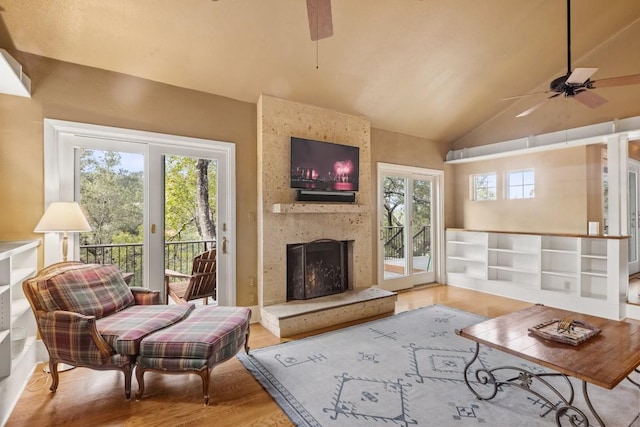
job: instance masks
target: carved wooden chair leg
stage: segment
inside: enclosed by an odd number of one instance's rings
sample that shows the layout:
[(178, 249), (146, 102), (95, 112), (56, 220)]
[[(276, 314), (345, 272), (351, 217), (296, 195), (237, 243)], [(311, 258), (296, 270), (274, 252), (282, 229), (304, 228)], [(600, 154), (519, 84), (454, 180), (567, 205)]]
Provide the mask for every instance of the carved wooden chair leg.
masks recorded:
[(49, 370), (52, 377), (52, 383), (50, 387), (50, 391), (54, 392), (56, 391), (59, 384), (59, 376), (57, 368), (58, 364), (58, 362), (53, 360), (49, 360)]
[(131, 394), (132, 371), (132, 365), (129, 363), (123, 367), (123, 371), (125, 382), (125, 396), (127, 400), (130, 400)]
[(142, 397), (144, 392), (144, 370), (138, 367), (136, 367), (136, 377), (138, 385), (138, 389), (136, 395), (136, 399), (140, 401)]
[(200, 375), (202, 379), (203, 393), (204, 405), (208, 407), (209, 401), (209, 383), (211, 371), (208, 367), (206, 367), (198, 373)]

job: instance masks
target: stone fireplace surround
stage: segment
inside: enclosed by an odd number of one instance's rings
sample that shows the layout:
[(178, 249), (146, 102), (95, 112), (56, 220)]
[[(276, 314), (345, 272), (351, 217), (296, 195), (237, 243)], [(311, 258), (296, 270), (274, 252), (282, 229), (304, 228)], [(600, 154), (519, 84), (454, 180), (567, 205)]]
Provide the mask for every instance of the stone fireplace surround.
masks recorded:
[[(322, 108), (262, 95), (258, 103), (258, 293), (261, 323), (277, 336), (286, 336), (361, 318), (373, 316), (394, 310), (396, 294), (372, 287), (372, 214), (373, 210), (370, 150), (370, 124), (368, 118), (344, 114)], [(295, 201), (295, 191), (289, 188), (290, 136), (357, 146), (360, 148), (360, 185), (355, 204), (318, 203), (299, 203)], [(353, 240), (352, 251), (352, 291), (339, 295), (286, 303), (286, 245), (323, 239)]]

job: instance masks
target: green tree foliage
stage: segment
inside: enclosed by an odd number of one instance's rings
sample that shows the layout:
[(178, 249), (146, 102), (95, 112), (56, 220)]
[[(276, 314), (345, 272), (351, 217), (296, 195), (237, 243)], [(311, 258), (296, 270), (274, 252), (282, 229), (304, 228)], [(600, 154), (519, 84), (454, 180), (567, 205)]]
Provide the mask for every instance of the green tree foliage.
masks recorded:
[(93, 231), (80, 234), (81, 245), (90, 245), (118, 243), (142, 243), (143, 205), (143, 179), (142, 172), (133, 172), (121, 167), (121, 157), (118, 152), (97, 150), (83, 150), (80, 159), (80, 202), (86, 211), (88, 220)]
[[(385, 211), (384, 226), (400, 226), (404, 225), (405, 210), (406, 184), (405, 178), (393, 177), (385, 177), (383, 184), (384, 207)], [(431, 221), (431, 182), (427, 180), (415, 179), (413, 182), (413, 195), (412, 199), (413, 207), (413, 212), (412, 221), (417, 224), (424, 225), (430, 225)]]
[(167, 156), (165, 174), (165, 237), (167, 241), (186, 240), (215, 239), (215, 222), (217, 206), (216, 202), (215, 191), (209, 193), (208, 188), (217, 188), (217, 172), (216, 163), (212, 161), (179, 156)]
[(474, 176), (474, 200), (496, 200), (496, 179), (495, 174), (479, 174)]
[[(91, 232), (81, 234), (81, 244), (88, 245), (123, 243), (141, 243), (143, 239), (143, 209), (144, 205), (143, 182), (143, 173), (139, 171), (132, 171), (122, 166), (122, 155), (116, 151), (94, 150), (83, 150), (80, 159), (80, 201), (85, 209), (92, 228)], [(165, 171), (165, 228), (167, 241), (201, 240), (215, 240), (216, 192), (208, 190), (217, 186), (217, 170), (215, 161), (178, 156), (167, 156)]]
[(387, 177), (384, 178), (383, 187), (385, 216), (383, 225), (387, 227), (400, 226), (404, 225), (405, 193), (405, 182), (404, 178), (392, 177)]
[[(82, 150), (80, 158), (80, 200), (93, 231), (80, 234), (80, 244), (88, 247), (86, 253), (81, 253), (84, 262), (112, 263), (120, 266), (122, 271), (134, 273), (133, 284), (139, 285), (142, 280), (142, 243), (144, 239), (143, 219), (144, 211), (144, 182), (142, 168), (142, 155), (140, 155), (140, 168), (127, 168), (123, 156), (119, 152), (102, 150)], [(216, 188), (217, 181), (215, 161), (174, 156), (166, 156), (165, 161), (165, 241), (184, 241), (215, 240)], [(173, 267), (180, 266), (184, 272), (189, 272), (194, 254), (175, 245), (165, 247), (165, 259), (171, 259)]]
[[(386, 176), (383, 182), (384, 213), (383, 224), (385, 231), (385, 256), (389, 258), (401, 257), (404, 250), (404, 226), (406, 211), (406, 203), (407, 183), (406, 178)], [(414, 255), (422, 255), (428, 251), (430, 247), (431, 203), (431, 182), (427, 180), (415, 179), (411, 182), (413, 187), (412, 201), (411, 232), (410, 236), (413, 240)]]
[(417, 179), (413, 181), (413, 216), (412, 221), (414, 228), (418, 228), (431, 225), (431, 181)]

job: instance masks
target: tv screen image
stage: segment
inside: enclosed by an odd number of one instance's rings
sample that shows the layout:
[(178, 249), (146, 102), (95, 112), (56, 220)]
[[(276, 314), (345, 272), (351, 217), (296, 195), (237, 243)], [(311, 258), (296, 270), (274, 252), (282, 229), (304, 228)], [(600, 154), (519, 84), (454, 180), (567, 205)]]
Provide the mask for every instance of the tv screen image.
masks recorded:
[(290, 187), (294, 189), (357, 192), (359, 183), (359, 147), (345, 145), (291, 137), (291, 164)]

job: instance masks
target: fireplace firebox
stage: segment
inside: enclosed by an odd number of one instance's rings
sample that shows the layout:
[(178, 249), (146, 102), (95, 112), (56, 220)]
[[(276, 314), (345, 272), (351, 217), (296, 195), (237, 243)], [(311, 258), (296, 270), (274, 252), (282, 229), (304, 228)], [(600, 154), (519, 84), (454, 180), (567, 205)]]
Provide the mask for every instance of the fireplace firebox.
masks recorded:
[(287, 300), (303, 300), (345, 292), (349, 286), (348, 261), (349, 241), (341, 241), (325, 239), (307, 243), (293, 244), (287, 244)]

